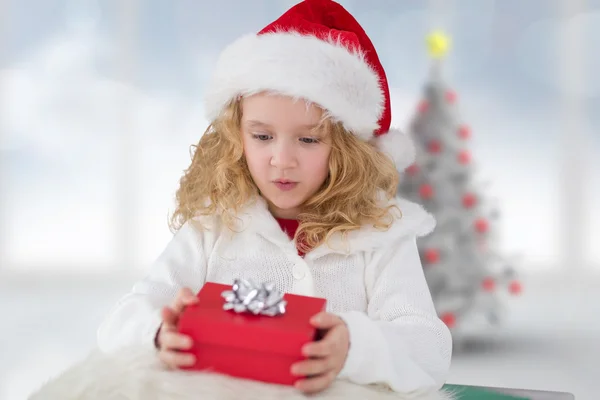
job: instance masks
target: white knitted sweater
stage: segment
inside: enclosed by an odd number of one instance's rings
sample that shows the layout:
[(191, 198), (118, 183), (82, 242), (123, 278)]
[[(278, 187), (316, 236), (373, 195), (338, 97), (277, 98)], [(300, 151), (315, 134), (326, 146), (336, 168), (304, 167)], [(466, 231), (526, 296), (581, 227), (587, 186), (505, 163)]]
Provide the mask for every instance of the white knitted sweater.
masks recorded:
[[(245, 208), (240, 217), (240, 226), (235, 235), (219, 224), (217, 218), (199, 218), (185, 224), (175, 235), (144, 279), (137, 283), (116, 305), (103, 322), (98, 331), (98, 346), (102, 351), (111, 352), (132, 345), (153, 347), (153, 340), (160, 323), (160, 308), (170, 303), (180, 287), (187, 287), (197, 292), (207, 280), (230, 285), (236, 277), (249, 278), (259, 282), (270, 281), (274, 283), (283, 292), (327, 298), (327, 310), (340, 316), (348, 325), (351, 343), (346, 363), (338, 378), (361, 384), (380, 383), (400, 393), (415, 393), (440, 389), (445, 381), (451, 360), (452, 342), (449, 330), (437, 316), (424, 276), (416, 244), (416, 237), (429, 233), (435, 227), (435, 220), (421, 206), (403, 199), (394, 199), (403, 216), (385, 233), (367, 226), (350, 234), (345, 241), (335, 235), (329, 246), (322, 245), (300, 258), (293, 243), (268, 211), (265, 201), (260, 198)], [(198, 228), (197, 221), (208, 229)]]

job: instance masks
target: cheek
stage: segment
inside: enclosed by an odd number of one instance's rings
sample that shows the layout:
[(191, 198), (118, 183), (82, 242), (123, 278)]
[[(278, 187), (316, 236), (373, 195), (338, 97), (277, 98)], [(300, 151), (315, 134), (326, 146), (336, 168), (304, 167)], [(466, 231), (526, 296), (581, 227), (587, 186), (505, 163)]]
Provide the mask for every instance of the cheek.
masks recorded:
[(306, 157), (304, 164), (308, 170), (311, 175), (317, 177), (321, 180), (325, 179), (329, 172), (329, 160), (330, 150), (324, 150), (315, 154), (311, 154)]
[(244, 152), (247, 164), (251, 171), (252, 172), (257, 172), (263, 170), (269, 166), (270, 160), (270, 156), (269, 151), (267, 146), (257, 146), (249, 140), (248, 142), (244, 142)]

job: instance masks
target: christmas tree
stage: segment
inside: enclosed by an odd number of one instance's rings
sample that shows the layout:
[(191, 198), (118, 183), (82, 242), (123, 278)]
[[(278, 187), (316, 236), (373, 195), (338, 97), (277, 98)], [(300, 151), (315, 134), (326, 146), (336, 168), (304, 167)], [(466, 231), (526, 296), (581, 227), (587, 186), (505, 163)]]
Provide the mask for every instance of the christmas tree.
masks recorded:
[(434, 232), (419, 241), (419, 249), (425, 274), (438, 314), (457, 338), (457, 333), (467, 331), (474, 325), (481, 327), (492, 327), (501, 323), (504, 313), (504, 297), (520, 293), (521, 287), (515, 276), (515, 268), (498, 250), (497, 222), (500, 214), (493, 201), (484, 195), (485, 184), (477, 181), (475, 172), (476, 168), (469, 149), (469, 141), (472, 133), (470, 127), (462, 121), (458, 111), (458, 95), (442, 80), (442, 65), (449, 46), (449, 38), (439, 31), (428, 36), (427, 43), (432, 62), (429, 80), (425, 86), (423, 96), (410, 126), (409, 133), (415, 144), (417, 152), (415, 163), (404, 171), (398, 194), (403, 197), (420, 203), (436, 217), (438, 223)]

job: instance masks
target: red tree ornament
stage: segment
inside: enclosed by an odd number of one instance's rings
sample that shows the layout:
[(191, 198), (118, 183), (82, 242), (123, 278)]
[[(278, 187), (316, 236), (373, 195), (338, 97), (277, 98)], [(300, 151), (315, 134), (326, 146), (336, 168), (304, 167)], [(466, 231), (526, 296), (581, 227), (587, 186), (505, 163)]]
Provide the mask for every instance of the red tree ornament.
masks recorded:
[(429, 109), (429, 104), (426, 100), (422, 100), (418, 105), (417, 110), (418, 108), (418, 112), (422, 114), (427, 112)]
[(467, 193), (463, 196), (462, 203), (465, 208), (470, 208), (474, 206), (476, 202), (476, 196), (472, 193)]
[(482, 287), (486, 292), (490, 292), (494, 290), (496, 285), (494, 279), (490, 277), (486, 277), (482, 282)]
[(419, 171), (419, 167), (417, 164), (413, 164), (406, 168), (406, 172), (411, 176), (415, 176)]
[(471, 131), (468, 125), (461, 125), (458, 131), (458, 135), (460, 139), (466, 140), (471, 138)]
[(428, 151), (431, 153), (436, 154), (441, 152), (442, 146), (441, 142), (439, 140), (433, 139), (428, 144)]
[(487, 232), (489, 228), (489, 224), (487, 220), (484, 218), (478, 218), (475, 222), (475, 228), (477, 232), (481, 233), (485, 233)]
[(436, 249), (430, 248), (432, 249), (427, 249), (424, 254), (425, 259), (428, 264), (434, 264), (440, 261), (440, 254), (438, 250)]
[(457, 98), (457, 96), (456, 92), (452, 90), (448, 90), (446, 93), (446, 100), (450, 103), (452, 104), (456, 102)]
[(458, 162), (463, 165), (464, 165), (468, 164), (471, 160), (471, 156), (470, 152), (466, 150), (463, 150), (459, 152), (458, 157)]
[(440, 315), (440, 318), (448, 328), (452, 328), (455, 327), (456, 323), (456, 318), (455, 314), (450, 312), (447, 312)]
[(512, 281), (509, 285), (508, 289), (511, 294), (516, 295), (521, 294), (522, 290), (522, 286), (520, 282), (518, 281)]
[(419, 191), (420, 196), (424, 199), (429, 199), (433, 197), (434, 191), (432, 186), (428, 184), (422, 184)]

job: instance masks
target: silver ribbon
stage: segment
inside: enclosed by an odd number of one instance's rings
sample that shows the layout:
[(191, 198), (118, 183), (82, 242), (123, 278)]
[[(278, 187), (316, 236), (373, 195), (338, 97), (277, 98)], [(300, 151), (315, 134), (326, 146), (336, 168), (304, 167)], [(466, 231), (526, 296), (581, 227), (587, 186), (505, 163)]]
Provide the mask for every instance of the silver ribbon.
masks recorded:
[(224, 291), (221, 295), (225, 299), (224, 310), (232, 310), (238, 313), (248, 312), (257, 315), (275, 316), (285, 314), (287, 302), (284, 298), (284, 294), (276, 289), (273, 283), (267, 283), (257, 284), (251, 280), (239, 279), (235, 279), (231, 290)]

